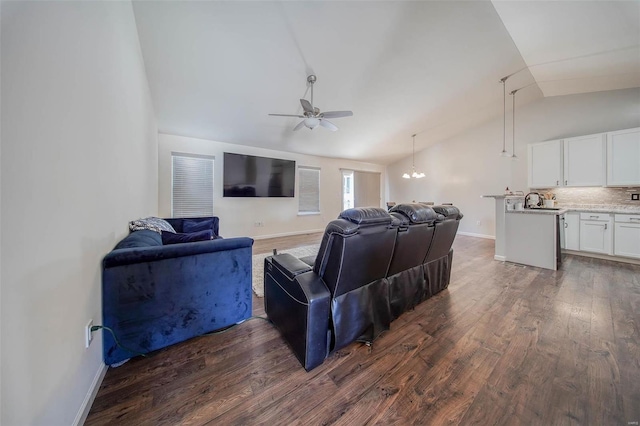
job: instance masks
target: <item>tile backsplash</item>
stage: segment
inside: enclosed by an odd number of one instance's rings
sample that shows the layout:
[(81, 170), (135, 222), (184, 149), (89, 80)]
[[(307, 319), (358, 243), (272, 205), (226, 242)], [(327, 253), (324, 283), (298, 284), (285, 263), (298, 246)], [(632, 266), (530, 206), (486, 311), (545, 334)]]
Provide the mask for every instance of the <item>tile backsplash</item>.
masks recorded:
[(556, 195), (557, 204), (608, 204), (636, 206), (640, 207), (640, 201), (631, 201), (631, 193), (640, 193), (640, 187), (623, 188), (593, 187), (566, 187), (564, 188), (534, 189), (533, 191), (541, 193), (551, 192)]

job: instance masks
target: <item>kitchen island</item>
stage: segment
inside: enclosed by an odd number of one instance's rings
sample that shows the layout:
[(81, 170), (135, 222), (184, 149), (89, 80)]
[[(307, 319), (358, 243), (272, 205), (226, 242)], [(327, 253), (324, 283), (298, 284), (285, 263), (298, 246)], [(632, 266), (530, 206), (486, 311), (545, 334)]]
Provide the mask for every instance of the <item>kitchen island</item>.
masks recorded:
[(567, 209), (528, 208), (523, 210), (510, 210), (505, 212), (505, 260), (511, 262), (555, 270), (559, 268), (561, 261), (561, 253), (560, 242), (562, 227), (561, 220)]

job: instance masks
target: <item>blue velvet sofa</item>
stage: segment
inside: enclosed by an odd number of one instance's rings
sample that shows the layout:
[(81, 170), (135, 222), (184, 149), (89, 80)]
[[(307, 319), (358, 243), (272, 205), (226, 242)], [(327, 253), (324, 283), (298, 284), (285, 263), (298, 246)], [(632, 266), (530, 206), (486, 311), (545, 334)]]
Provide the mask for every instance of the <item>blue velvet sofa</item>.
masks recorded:
[[(103, 325), (112, 329), (120, 343), (120, 348), (109, 331), (103, 331), (103, 354), (105, 363), (109, 365), (115, 364), (141, 353), (147, 353), (245, 320), (252, 315), (252, 239), (244, 237), (223, 239), (218, 236), (218, 218), (214, 217), (214, 240), (167, 245), (162, 245), (161, 234), (150, 230), (141, 230), (129, 233), (103, 260), (102, 290), (103, 304)], [(182, 219), (166, 219), (178, 233), (182, 231)], [(210, 220), (210, 218), (190, 218), (190, 220)]]

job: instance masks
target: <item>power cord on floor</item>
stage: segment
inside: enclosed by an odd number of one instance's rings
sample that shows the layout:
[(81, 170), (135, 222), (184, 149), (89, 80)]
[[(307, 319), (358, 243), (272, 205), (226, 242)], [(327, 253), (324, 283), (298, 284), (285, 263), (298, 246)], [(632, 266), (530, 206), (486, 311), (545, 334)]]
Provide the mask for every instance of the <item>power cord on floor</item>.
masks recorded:
[[(102, 329), (110, 332), (117, 346), (122, 349), (130, 353), (135, 356), (149, 357), (149, 355), (144, 353), (139, 352), (128, 348), (121, 344), (117, 337), (115, 333), (110, 327), (99, 325), (95, 325), (91, 327), (91, 332), (93, 332)], [(234, 328), (239, 325), (252, 320), (259, 319), (269, 322), (271, 321), (267, 318), (258, 316), (252, 316), (248, 318), (230, 326), (221, 330), (214, 331), (207, 333), (202, 334), (205, 336), (219, 334), (226, 332)]]
[(97, 325), (95, 325), (91, 327), (91, 332), (96, 331), (100, 329), (102, 329), (106, 330), (110, 332), (117, 346), (122, 349), (132, 354), (137, 356), (137, 355), (145, 357), (149, 356), (145, 354), (128, 348), (122, 345), (117, 338), (114, 331), (109, 327), (105, 326)]

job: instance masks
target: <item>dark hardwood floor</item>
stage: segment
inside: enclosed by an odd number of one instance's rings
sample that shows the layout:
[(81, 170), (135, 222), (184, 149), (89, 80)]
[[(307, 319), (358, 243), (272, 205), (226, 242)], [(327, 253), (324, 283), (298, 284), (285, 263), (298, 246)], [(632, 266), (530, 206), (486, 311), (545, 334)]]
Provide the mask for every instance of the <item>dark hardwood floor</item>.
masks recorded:
[[(153, 357), (134, 359), (120, 367), (108, 371), (85, 424), (145, 424), (226, 425), (279, 424), (319, 425), (404, 424), (433, 425), (449, 424), (510, 425), (637, 425), (640, 420), (640, 266), (566, 255), (561, 271), (552, 271), (493, 261), (493, 241), (458, 235), (455, 242), (452, 278), (449, 288), (398, 318), (370, 348), (356, 343), (331, 355), (323, 364), (307, 374), (276, 331), (266, 320), (250, 320), (222, 334), (205, 336), (159, 351)], [(322, 234), (312, 234), (284, 242), (291, 246), (318, 243)], [(274, 247), (281, 249), (282, 240), (256, 241), (255, 252), (268, 252)], [(264, 316), (262, 300), (254, 297), (254, 315)]]

